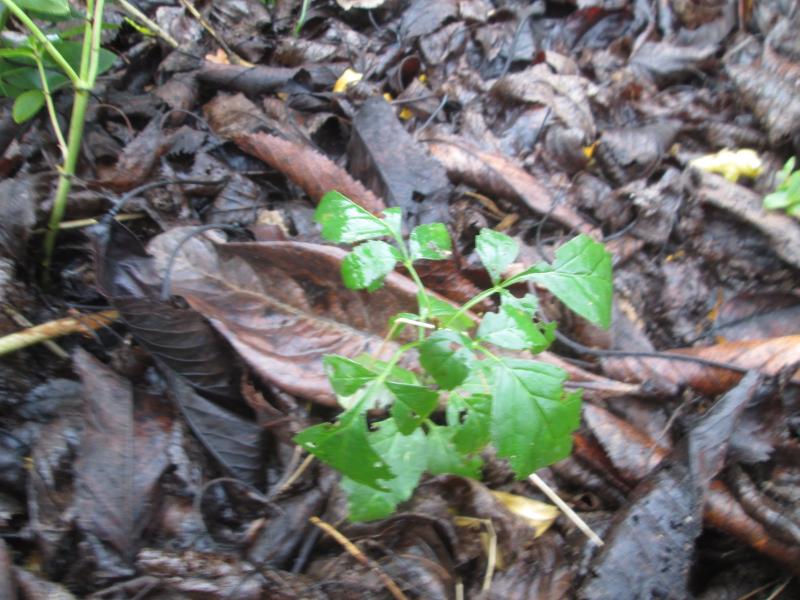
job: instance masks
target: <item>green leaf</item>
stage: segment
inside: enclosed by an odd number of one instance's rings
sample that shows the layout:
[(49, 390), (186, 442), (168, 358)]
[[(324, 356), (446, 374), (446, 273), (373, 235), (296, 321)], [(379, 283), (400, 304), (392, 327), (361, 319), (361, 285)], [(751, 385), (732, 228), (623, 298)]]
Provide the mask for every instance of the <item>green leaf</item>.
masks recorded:
[(358, 246), (343, 259), (341, 269), (343, 282), (348, 289), (366, 289), (371, 292), (380, 288), (383, 284), (385, 277), (394, 270), (398, 257), (398, 251), (393, 247), (385, 242), (378, 240), (371, 240)]
[(458, 308), (450, 303), (431, 294), (425, 293), (430, 310), (430, 316), (440, 323), (448, 323), (448, 328), (458, 331), (464, 331), (472, 328), (475, 324), (472, 319), (463, 313), (453, 320), (450, 320), (458, 313)]
[(786, 208), (791, 204), (791, 200), (787, 191), (783, 190), (778, 190), (765, 196), (763, 200), (763, 205), (765, 209), (772, 210)]
[(378, 373), (357, 362), (342, 356), (336, 355), (326, 355), (323, 359), (323, 364), (325, 372), (335, 392), (340, 395), (345, 396), (350, 396), (376, 378)]
[(15, 61), (22, 61), (23, 64), (35, 66), (35, 54), (31, 49), (23, 47), (19, 47), (17, 48), (0, 48), (0, 58), (11, 59)]
[(397, 428), (402, 434), (407, 435), (414, 431), (431, 413), (436, 408), (438, 401), (438, 392), (422, 386), (403, 383), (387, 382), (386, 386), (394, 396), (396, 400), (391, 409), (391, 414), (396, 424)]
[(17, 124), (22, 123), (30, 119), (38, 113), (44, 105), (45, 101), (45, 96), (39, 89), (29, 90), (19, 95), (14, 102), (12, 110), (12, 117)]
[(785, 182), (789, 177), (793, 171), (795, 166), (795, 157), (791, 156), (787, 161), (777, 176), (777, 183), (779, 186)]
[(469, 338), (458, 332), (449, 330), (438, 330), (426, 339), (418, 348), (420, 359), (420, 363), (423, 367), (443, 389), (452, 389), (462, 383), (469, 373), (475, 358), (473, 352), (463, 346), (469, 343)]
[(485, 447), (490, 438), (491, 407), (492, 399), (489, 394), (474, 394), (463, 397), (459, 394), (452, 393), (447, 404), (447, 424), (455, 433), (452, 438), (453, 443), (458, 451), (465, 454), (479, 451)]
[(315, 219), (322, 227), (322, 237), (327, 240), (339, 243), (352, 243), (364, 240), (379, 238), (390, 234), (389, 226), (383, 221), (356, 204), (340, 193), (335, 191), (330, 191), (323, 196), (315, 212)]
[(389, 466), (394, 474), (394, 478), (379, 482), (386, 491), (381, 491), (369, 486), (358, 483), (346, 476), (341, 483), (348, 496), (349, 518), (355, 521), (364, 521), (383, 518), (393, 513), (397, 504), (410, 498), (427, 464), (426, 441), (424, 433), (419, 429), (408, 435), (401, 434), (390, 419), (376, 423), (377, 430), (367, 435), (373, 448)]
[(392, 470), (369, 443), (365, 418), (354, 410), (342, 414), (335, 424), (324, 423), (303, 430), (294, 437), (294, 441), (322, 461), (336, 469), (354, 481), (384, 491), (388, 490), (379, 480), (391, 480), (394, 476)]
[(21, 8), (33, 11), (46, 15), (53, 15), (60, 16), (70, 14), (70, 6), (67, 0), (15, 0), (15, 3)]
[(553, 341), (555, 324), (542, 325), (533, 321), (530, 311), (531, 305), (518, 300), (509, 294), (503, 296), (503, 302), (498, 312), (485, 314), (482, 320), (477, 333), (479, 339), (503, 348), (515, 350), (528, 350), (534, 353), (538, 353), (546, 349)]
[(459, 452), (452, 439), (456, 431), (452, 428), (433, 425), (428, 430), (426, 449), (427, 453), (427, 470), (432, 474), (454, 474), (479, 480), (482, 463), (480, 457), (469, 457)]
[(395, 238), (400, 239), (402, 238), (402, 209), (398, 207), (384, 209), (383, 214), (383, 220), (386, 225), (392, 232)]
[(512, 264), (519, 254), (519, 244), (515, 239), (494, 230), (483, 228), (476, 239), (476, 250), (493, 283), (498, 283), (506, 269)]
[[(75, 71), (80, 73), (80, 69), (82, 54), (82, 42), (74, 41), (57, 41), (52, 44)], [(104, 73), (114, 64), (116, 57), (114, 53), (99, 47), (98, 62), (98, 75)], [(44, 53), (43, 60), (52, 68), (58, 68), (48, 55)]]
[(503, 359), (494, 365), (494, 379), (491, 426), (491, 435), (499, 456), (507, 458), (515, 474), (520, 478), (568, 456), (572, 447), (572, 432), (579, 426), (580, 412), (580, 393), (565, 394), (562, 386), (568, 375), (563, 369), (547, 364), (519, 359)]
[(582, 233), (556, 250), (553, 266), (537, 265), (512, 278), (513, 281), (532, 280), (544, 286), (569, 308), (581, 316), (605, 328), (609, 327), (611, 319), (611, 304), (613, 290), (611, 256), (602, 245)]
[(452, 243), (447, 229), (445, 225), (441, 223), (431, 223), (416, 227), (411, 233), (409, 239), (409, 249), (412, 262), (419, 259), (440, 260), (449, 257), (452, 253)]

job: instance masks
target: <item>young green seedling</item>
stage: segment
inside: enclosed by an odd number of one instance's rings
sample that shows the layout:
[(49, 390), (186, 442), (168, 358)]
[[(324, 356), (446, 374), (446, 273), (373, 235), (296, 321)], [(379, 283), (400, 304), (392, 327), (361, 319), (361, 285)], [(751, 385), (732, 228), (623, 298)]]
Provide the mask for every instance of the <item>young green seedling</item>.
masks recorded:
[(775, 191), (765, 196), (763, 202), (764, 208), (770, 210), (778, 210), (782, 209), (786, 211), (788, 215), (800, 218), (800, 170), (794, 170), (795, 164), (795, 158), (791, 157), (778, 174), (777, 179), (777, 185)]
[[(416, 260), (442, 260), (451, 254), (451, 241), (446, 227), (440, 223), (417, 226), (406, 241), (402, 234), (400, 208), (390, 208), (378, 218), (335, 191), (325, 194), (314, 215), (326, 240), (356, 245), (342, 262), (342, 277), (347, 288), (373, 291), (383, 285), (384, 278), (400, 263), (418, 287), (418, 315), (403, 314), (391, 320), (387, 340), (408, 325), (418, 331), (385, 362), (369, 356), (347, 357), (329, 354), (323, 361), (332, 389), (345, 410), (333, 424), (318, 424), (299, 433), (294, 440), (306, 450), (342, 473), (352, 520), (369, 520), (389, 516), (400, 502), (409, 499), (424, 472), (479, 478), (482, 464), (478, 453), (491, 443), (520, 479), (570, 454), (573, 431), (579, 426), (580, 391), (568, 392), (563, 388), (568, 374), (561, 368), (526, 357), (544, 351), (554, 339), (554, 325), (536, 320), (537, 298), (529, 293), (520, 299), (508, 290), (516, 284), (531, 281), (545, 287), (577, 314), (605, 328), (610, 324), (612, 289), (611, 259), (602, 245), (582, 234), (557, 249), (553, 264), (540, 263), (506, 279), (504, 274), (520, 253), (517, 241), (503, 234), (484, 228), (476, 238), (476, 249), (493, 285), (458, 308), (428, 293), (414, 267)], [(498, 311), (485, 314), (478, 326), (470, 316), (470, 309), (495, 294), (499, 299)], [(404, 353), (415, 352), (423, 371), (416, 373), (399, 365)], [(367, 411), (379, 404), (388, 407), (387, 417), (368, 426)], [(442, 402), (447, 405), (442, 418), (434, 414)]]

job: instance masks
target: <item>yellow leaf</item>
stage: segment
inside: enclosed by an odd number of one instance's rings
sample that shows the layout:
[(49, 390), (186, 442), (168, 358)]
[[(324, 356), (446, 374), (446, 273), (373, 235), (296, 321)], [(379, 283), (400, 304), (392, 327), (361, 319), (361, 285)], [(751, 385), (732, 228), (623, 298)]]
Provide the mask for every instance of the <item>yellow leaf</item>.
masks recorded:
[(492, 495), (510, 511), (524, 519), (535, 531), (535, 537), (538, 537), (547, 531), (553, 523), (559, 514), (559, 510), (555, 506), (533, 499), (505, 492), (491, 490)]
[(225, 65), (230, 64), (227, 54), (220, 48), (218, 48), (215, 53), (211, 53), (207, 54), (204, 58), (208, 61), (212, 63)]
[(333, 93), (342, 93), (351, 85), (359, 81), (363, 78), (363, 74), (357, 72), (349, 68), (347, 68), (336, 81), (333, 87)]
[(398, 117), (403, 120), (408, 120), (414, 117), (413, 113), (408, 109), (409, 108), (403, 107), (400, 111)]
[(736, 182), (740, 176), (752, 178), (756, 177), (763, 171), (763, 165), (757, 153), (751, 149), (741, 149), (733, 151), (726, 148), (714, 154), (705, 155), (689, 162), (691, 166), (703, 171), (720, 174), (730, 181)]

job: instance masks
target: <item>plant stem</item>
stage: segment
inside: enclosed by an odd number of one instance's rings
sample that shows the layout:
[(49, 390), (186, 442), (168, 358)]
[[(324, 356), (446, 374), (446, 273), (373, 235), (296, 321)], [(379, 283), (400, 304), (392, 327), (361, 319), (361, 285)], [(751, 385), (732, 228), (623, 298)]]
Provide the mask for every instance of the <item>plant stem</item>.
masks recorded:
[(481, 292), (468, 301), (457, 310), (442, 326), (443, 328), (447, 328), (450, 324), (468, 311), (474, 306), (478, 304), (487, 298), (500, 291), (502, 288), (498, 286), (495, 286)]
[(62, 160), (66, 162), (67, 154), (67, 145), (60, 127), (50, 91), (41, 57), (36, 52), (35, 59), (41, 82), (47, 110), (62, 156)]
[[(101, 35), (104, 0), (88, 0), (80, 67), (81, 77), (73, 80), (75, 92), (66, 147), (66, 156), (60, 172), (58, 185), (44, 243), (43, 273), (42, 277), (44, 284), (49, 281), (53, 253), (59, 228), (64, 212), (79, 158), (86, 113), (90, 97), (90, 92), (94, 85), (98, 71), (100, 39)], [(12, 0), (0, 0), (8, 4)], [(32, 28), (36, 28), (35, 24), (31, 23)], [(74, 75), (71, 67), (67, 66)]]
[(8, 7), (9, 11), (27, 28), (36, 40), (40, 42), (54, 62), (59, 66), (76, 87), (82, 83), (79, 76), (41, 30), (25, 13), (13, 0), (0, 0), (4, 4)]

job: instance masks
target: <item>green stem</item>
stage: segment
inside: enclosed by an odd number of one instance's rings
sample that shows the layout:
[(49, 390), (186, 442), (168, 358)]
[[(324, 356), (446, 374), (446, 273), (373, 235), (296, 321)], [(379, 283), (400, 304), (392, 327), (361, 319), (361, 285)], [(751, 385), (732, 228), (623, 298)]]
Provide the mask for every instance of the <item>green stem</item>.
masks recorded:
[(47, 110), (62, 156), (62, 160), (66, 161), (67, 155), (67, 145), (60, 127), (49, 87), (44, 69), (44, 66), (38, 53), (35, 53), (35, 59), (41, 82)]
[(495, 286), (481, 292), (468, 301), (463, 305), (443, 324), (442, 328), (447, 328), (450, 324), (468, 311), (474, 306), (498, 292), (502, 289), (502, 286)]
[(420, 342), (410, 342), (398, 348), (386, 364), (385, 368), (376, 378), (371, 381), (367, 390), (354, 408), (357, 408), (359, 412), (378, 391), (385, 382), (394, 367), (405, 352), (417, 346)]
[(63, 71), (77, 88), (82, 82), (79, 76), (41, 30), (25, 13), (13, 0), (0, 0), (9, 10), (30, 32), (37, 41), (39, 41), (52, 59)]
[[(80, 151), (87, 109), (91, 90), (94, 86), (98, 71), (100, 43), (104, 0), (89, 1), (87, 3), (87, 17), (84, 34), (81, 64), (81, 77), (76, 80), (71, 77), (75, 86), (75, 92), (66, 147), (66, 156), (59, 176), (59, 180), (44, 242), (43, 279), (45, 283), (49, 280), (52, 258), (61, 221), (65, 212), (68, 197), (71, 189), (72, 179), (75, 174)], [(8, 4), (12, 0), (0, 0)], [(71, 67), (67, 66), (74, 75)], [(37, 27), (31, 22), (32, 27)]]

